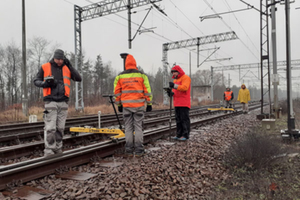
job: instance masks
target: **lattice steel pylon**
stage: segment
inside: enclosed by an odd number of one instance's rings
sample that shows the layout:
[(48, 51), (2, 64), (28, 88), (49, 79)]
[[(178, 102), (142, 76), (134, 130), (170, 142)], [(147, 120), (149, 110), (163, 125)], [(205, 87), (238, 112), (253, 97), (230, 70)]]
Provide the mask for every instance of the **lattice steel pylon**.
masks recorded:
[[(82, 73), (82, 65), (83, 63), (82, 56), (81, 23), (84, 21), (100, 17), (107, 15), (112, 14), (126, 10), (128, 10), (128, 15), (130, 15), (130, 9), (158, 2), (163, 0), (105, 0), (103, 1), (86, 6), (82, 7), (74, 5), (74, 22), (75, 44), (75, 67), (81, 75)], [(83, 93), (83, 81), (80, 83), (76, 82), (76, 95), (75, 110), (84, 110)], [(129, 25), (130, 28), (130, 22)]]
[[(219, 71), (221, 71), (226, 70), (224, 71), (233, 70), (238, 70), (239, 72), (239, 80), (241, 80), (241, 70), (245, 70), (254, 69), (260, 70), (261, 66), (261, 63), (250, 63), (246, 64), (239, 64), (224, 66), (220, 66), (212, 67), (212, 68), (214, 72)], [(291, 60), (291, 65), (293, 70), (299, 70), (300, 68), (300, 59), (296, 59), (298, 60)], [(276, 66), (283, 66), (285, 67), (287, 64), (287, 62), (285, 61), (277, 61), (276, 64), (277, 62)], [(272, 68), (273, 64), (273, 62), (270, 62), (270, 68)], [(285, 70), (285, 68), (279, 68), (277, 69), (280, 70)], [(260, 81), (259, 75), (258, 73), (257, 77)], [(212, 75), (213, 77), (213, 74)]]
[[(264, 105), (263, 98), (264, 94), (263, 87), (263, 80), (265, 75), (268, 75), (268, 90), (269, 94), (270, 112), (271, 114), (271, 106), (270, 87), (270, 70), (269, 51), (269, 31), (268, 16), (269, 18), (268, 9), (268, 1), (270, 0), (261, 0), (260, 5), (260, 40), (261, 60), (261, 108), (261, 114), (263, 114), (263, 103)], [(268, 68), (267, 69), (267, 72), (264, 76), (264, 67)]]
[[(184, 40), (168, 43), (164, 43), (163, 46), (163, 51), (162, 58), (164, 74), (163, 77), (163, 88), (168, 87), (168, 78), (167, 78), (169, 74), (168, 71), (168, 64), (167, 53), (170, 49), (171, 50), (190, 47), (197, 46), (197, 67), (199, 64), (199, 49), (200, 45), (202, 45), (220, 42), (231, 40), (238, 39), (237, 35), (232, 31), (233, 32), (228, 32), (216, 34), (200, 37)], [(169, 102), (167, 94), (163, 92), (164, 96), (164, 98), (163, 102), (166, 106)]]

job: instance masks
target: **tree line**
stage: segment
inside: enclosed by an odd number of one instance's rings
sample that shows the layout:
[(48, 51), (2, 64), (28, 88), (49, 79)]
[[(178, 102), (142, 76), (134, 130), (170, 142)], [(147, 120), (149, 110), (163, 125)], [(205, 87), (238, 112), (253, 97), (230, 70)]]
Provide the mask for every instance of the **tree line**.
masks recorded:
[[(13, 41), (6, 45), (0, 45), (0, 110), (3, 111), (21, 103), (22, 101), (22, 80), (21, 76), (22, 70), (22, 53), (21, 48)], [(83, 58), (79, 63), (82, 67), (81, 73), (83, 80), (83, 94), (85, 106), (93, 106), (108, 102), (101, 96), (104, 94), (113, 94), (113, 85), (114, 79), (119, 72), (114, 69), (111, 62), (104, 63), (100, 53), (95, 60), (91, 60)], [(52, 57), (55, 49), (60, 48), (60, 44), (54, 44), (46, 39), (41, 37), (34, 37), (27, 42), (27, 70), (28, 106), (43, 106), (42, 95), (42, 89), (34, 86), (33, 81), (41, 65), (49, 61)], [(209, 99), (211, 76), (210, 70), (199, 70), (192, 74), (193, 96), (193, 100), (197, 100)], [(154, 104), (161, 104), (163, 101), (163, 69), (159, 67), (155, 74), (147, 74), (152, 90)], [(227, 79), (220, 73), (214, 73), (214, 98), (221, 100), (226, 87), (222, 81)], [(252, 98), (260, 99), (260, 89), (249, 87)], [(71, 83), (70, 103), (75, 103), (75, 83)], [(75, 54), (71, 52), (66, 52), (67, 56), (75, 68)], [(240, 86), (233, 86), (232, 88), (237, 98), (237, 96)], [(139, 70), (143, 71), (143, 66), (138, 66)], [(170, 72), (169, 81), (172, 81)]]

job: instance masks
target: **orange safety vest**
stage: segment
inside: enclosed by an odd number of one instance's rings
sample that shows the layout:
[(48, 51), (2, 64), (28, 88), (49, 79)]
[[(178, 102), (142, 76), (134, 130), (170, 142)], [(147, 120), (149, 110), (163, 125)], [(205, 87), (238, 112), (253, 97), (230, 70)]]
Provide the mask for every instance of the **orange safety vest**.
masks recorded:
[(115, 78), (114, 85), (114, 94), (116, 98), (114, 102), (118, 105), (122, 104), (124, 108), (125, 107), (135, 108), (144, 106), (146, 101), (147, 105), (152, 105), (152, 96), (151, 89), (148, 77), (145, 74), (138, 71), (136, 65), (136, 61), (132, 55), (128, 55), (125, 62), (125, 70), (137, 70), (135, 71), (125, 71), (120, 74)]
[[(63, 72), (63, 79), (65, 91), (65, 96), (69, 97), (70, 93), (71, 75), (71, 73), (69, 69), (65, 64), (62, 68)], [(51, 65), (50, 63), (46, 63), (42, 65), (42, 66), (44, 73), (44, 78), (49, 77), (47, 76), (52, 76)], [(44, 97), (50, 95), (51, 95), (51, 88), (49, 87), (47, 88), (43, 88), (43, 95)]]
[(234, 92), (230, 91), (226, 91), (225, 93), (224, 91), (225, 97), (226, 102), (227, 101), (231, 100), (232, 94)]

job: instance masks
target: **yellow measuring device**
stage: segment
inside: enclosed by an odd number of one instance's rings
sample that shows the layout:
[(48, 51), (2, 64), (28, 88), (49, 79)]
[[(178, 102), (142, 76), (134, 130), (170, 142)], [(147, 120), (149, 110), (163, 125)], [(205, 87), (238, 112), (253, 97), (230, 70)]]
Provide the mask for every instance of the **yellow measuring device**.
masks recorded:
[(222, 107), (218, 108), (208, 108), (208, 110), (209, 110), (212, 111), (210, 110), (221, 111), (236, 111), (232, 108), (227, 108)]
[(90, 133), (107, 134), (112, 134), (117, 136), (112, 136), (110, 137), (114, 140), (124, 137), (125, 137), (124, 130), (118, 129), (101, 128), (94, 128), (78, 127), (71, 127), (70, 130), (71, 134), (73, 132), (79, 132)]

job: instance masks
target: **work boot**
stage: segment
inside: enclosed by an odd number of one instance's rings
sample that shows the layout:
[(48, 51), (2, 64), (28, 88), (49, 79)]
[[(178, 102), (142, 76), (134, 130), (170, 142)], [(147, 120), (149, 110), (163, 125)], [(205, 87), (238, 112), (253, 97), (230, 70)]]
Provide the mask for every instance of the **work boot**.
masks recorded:
[(134, 155), (133, 151), (127, 151), (129, 150), (126, 151), (125, 149), (125, 153), (124, 153), (126, 157), (133, 157)]
[(57, 150), (53, 152), (56, 154), (62, 154), (64, 152), (60, 149)]
[(176, 140), (180, 139), (176, 136), (175, 137), (171, 137), (171, 139)]
[(141, 157), (145, 155), (147, 153), (145, 149), (144, 151), (140, 152), (136, 152), (135, 155), (135, 157)]
[(55, 153), (50, 149), (44, 149), (44, 157), (48, 157), (54, 155)]
[(186, 141), (188, 139), (184, 137), (182, 137), (177, 140), (182, 141)]

